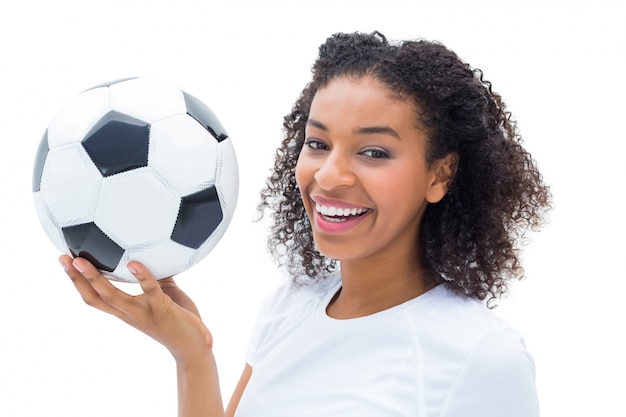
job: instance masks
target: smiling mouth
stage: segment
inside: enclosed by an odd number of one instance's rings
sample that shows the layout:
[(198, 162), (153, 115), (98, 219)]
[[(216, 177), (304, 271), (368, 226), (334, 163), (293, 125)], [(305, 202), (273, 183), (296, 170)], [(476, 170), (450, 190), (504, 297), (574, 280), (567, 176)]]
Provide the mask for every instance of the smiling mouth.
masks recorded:
[(333, 223), (344, 222), (363, 215), (371, 210), (370, 209), (364, 208), (340, 208), (332, 206), (326, 206), (316, 203), (316, 210), (321, 216), (324, 220)]

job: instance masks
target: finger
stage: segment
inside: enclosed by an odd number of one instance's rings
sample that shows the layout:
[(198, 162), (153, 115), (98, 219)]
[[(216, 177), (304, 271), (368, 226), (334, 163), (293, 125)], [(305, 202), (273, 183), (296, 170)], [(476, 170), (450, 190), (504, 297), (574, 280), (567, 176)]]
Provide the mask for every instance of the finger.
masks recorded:
[(102, 298), (85, 277), (73, 266), (72, 260), (68, 255), (64, 255), (59, 258), (59, 261), (63, 267), (66, 273), (70, 278), (73, 284), (81, 296), (84, 302), (88, 305), (110, 314), (120, 317), (121, 316), (121, 312), (102, 299)]
[(157, 282), (161, 289), (175, 288), (179, 288), (178, 287), (173, 278), (174, 277), (166, 277), (168, 278), (161, 279), (157, 281)]
[(132, 304), (134, 297), (122, 291), (113, 285), (107, 278), (103, 276), (101, 272), (87, 260), (82, 258), (75, 258), (72, 263), (73, 267), (85, 278), (94, 290), (104, 302), (118, 310), (125, 312)]
[(199, 311), (196, 305), (183, 290), (179, 288), (172, 277), (168, 277), (157, 281), (162, 290), (164, 294), (168, 296), (177, 304), (186, 310), (190, 311), (197, 316), (200, 317)]
[(148, 300), (152, 300), (163, 295), (163, 292), (160, 286), (158, 281), (156, 279), (143, 264), (135, 261), (132, 261), (128, 263), (127, 267), (137, 280), (141, 287), (143, 292)]

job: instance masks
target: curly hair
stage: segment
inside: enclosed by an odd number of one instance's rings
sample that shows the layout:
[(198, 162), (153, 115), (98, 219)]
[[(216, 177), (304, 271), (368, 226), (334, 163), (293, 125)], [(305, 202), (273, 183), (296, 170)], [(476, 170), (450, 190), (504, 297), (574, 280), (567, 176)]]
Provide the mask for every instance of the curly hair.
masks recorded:
[(273, 171), (267, 180), (258, 208), (260, 216), (269, 210), (273, 221), (267, 247), (281, 266), (285, 265), (296, 282), (303, 277), (321, 279), (337, 267), (337, 261), (325, 257), (316, 250), (310, 225), (295, 178), (295, 167), (305, 139), (305, 127), (312, 101), (317, 91), (338, 77), (372, 77), (403, 98), (413, 101), (416, 111), (416, 121), (427, 133), (427, 164), (454, 153), (457, 159), (456, 173), (447, 193), (441, 201), (427, 206), (420, 228), (420, 255), (432, 284), (443, 283), (459, 294), (479, 299), (492, 301), (507, 293), (509, 280), (523, 278), (524, 271), (519, 258), (519, 247), (528, 230), (537, 230), (544, 224), (544, 216), (551, 204), (551, 195), (531, 156), (524, 148), (516, 125), (499, 94), (492, 91), (491, 83), (485, 80), (481, 71), (462, 61), (454, 52), (437, 42), (419, 39), (392, 44), (379, 32), (368, 34), (358, 32), (350, 34), (335, 34), (319, 47), (319, 54), (312, 68), (312, 81), (307, 85), (283, 122), (285, 137), (276, 153)]

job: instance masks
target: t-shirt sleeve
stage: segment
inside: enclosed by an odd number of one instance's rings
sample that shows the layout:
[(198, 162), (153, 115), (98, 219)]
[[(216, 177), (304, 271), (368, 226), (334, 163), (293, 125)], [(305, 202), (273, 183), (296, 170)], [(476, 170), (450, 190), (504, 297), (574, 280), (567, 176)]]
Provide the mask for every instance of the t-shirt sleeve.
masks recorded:
[(254, 365), (258, 356), (258, 350), (267, 335), (272, 318), (277, 307), (287, 290), (287, 284), (281, 284), (269, 291), (266, 295), (262, 303), (253, 326), (252, 331), (247, 350), (245, 359), (247, 364), (254, 368)]
[(258, 347), (260, 343), (262, 329), (269, 313), (269, 309), (271, 305), (271, 300), (273, 297), (274, 292), (273, 291), (266, 295), (262, 303), (254, 323), (247, 350), (245, 359), (247, 364), (254, 368), (254, 365), (256, 361)]
[(520, 335), (513, 330), (500, 328), (486, 334), (478, 343), (464, 365), (443, 408), (441, 417), (466, 417), (470, 416), (491, 417), (539, 417), (539, 407), (535, 383), (535, 368), (533, 359), (527, 350)]

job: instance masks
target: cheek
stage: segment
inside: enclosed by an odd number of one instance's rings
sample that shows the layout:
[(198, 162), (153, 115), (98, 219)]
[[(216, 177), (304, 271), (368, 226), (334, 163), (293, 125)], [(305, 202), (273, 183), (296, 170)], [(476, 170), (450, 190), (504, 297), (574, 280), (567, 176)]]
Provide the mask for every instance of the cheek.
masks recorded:
[(303, 166), (299, 159), (296, 165), (295, 170), (295, 178), (297, 187), (300, 189), (301, 195), (303, 191), (304, 182), (304, 178), (303, 180), (304, 175), (303, 170), (304, 172)]
[(412, 187), (409, 183), (407, 176), (407, 171), (392, 169), (388, 170), (376, 170), (371, 172), (361, 173), (359, 177), (363, 187), (369, 190), (372, 195), (376, 195), (379, 199), (391, 202), (395, 201), (398, 197), (406, 195)]
[(296, 185), (299, 191), (301, 200), (308, 217), (312, 221), (312, 209), (310, 201), (307, 196), (308, 194), (307, 190), (309, 189), (311, 183), (312, 173), (310, 168), (303, 160), (299, 159), (296, 165), (295, 170), (295, 177)]
[(377, 204), (381, 207), (392, 207), (394, 211), (398, 213), (403, 210), (412, 212), (424, 202), (426, 189), (424, 183), (425, 179), (423, 173), (407, 167), (407, 169), (379, 170), (374, 175), (370, 175), (366, 178), (362, 178), (363, 187), (366, 188), (370, 197), (376, 199)]
[(310, 163), (307, 162), (307, 158), (301, 154), (296, 164), (295, 171), (295, 176), (296, 184), (303, 194), (306, 188), (310, 183), (313, 177), (314, 170)]

